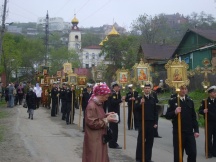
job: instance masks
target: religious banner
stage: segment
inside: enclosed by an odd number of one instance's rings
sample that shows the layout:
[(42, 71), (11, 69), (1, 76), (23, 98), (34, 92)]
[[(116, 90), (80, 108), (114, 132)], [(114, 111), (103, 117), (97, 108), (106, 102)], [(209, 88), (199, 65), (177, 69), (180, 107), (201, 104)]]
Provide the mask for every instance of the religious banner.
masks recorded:
[(68, 75), (68, 83), (72, 85), (77, 85), (77, 74), (73, 73), (72, 73)]
[(129, 71), (123, 68), (122, 69), (118, 69), (116, 72), (117, 80), (120, 85), (124, 86), (129, 83), (130, 80), (129, 75)]
[(171, 87), (178, 88), (183, 85), (188, 85), (190, 82), (188, 78), (187, 79), (187, 74), (188, 64), (186, 64), (184, 60), (180, 61), (178, 60), (180, 59), (176, 58), (172, 61), (173, 60), (169, 60), (167, 64), (166, 63), (165, 67), (167, 70), (167, 80), (166, 78), (165, 83), (169, 85)]
[(85, 86), (87, 82), (87, 80), (86, 76), (78, 76), (78, 81), (77, 81), (79, 86)]
[(72, 64), (67, 62), (68, 63), (64, 63), (63, 66), (64, 67), (63, 72), (67, 74), (73, 73), (72, 66)]
[(150, 69), (151, 69), (149, 64), (148, 63), (144, 63), (142, 59), (141, 60), (138, 65), (137, 62), (133, 67), (134, 73), (134, 77), (133, 82), (137, 83), (138, 84), (143, 85), (146, 83), (144, 82), (149, 82), (153, 79), (152, 78), (150, 75)]

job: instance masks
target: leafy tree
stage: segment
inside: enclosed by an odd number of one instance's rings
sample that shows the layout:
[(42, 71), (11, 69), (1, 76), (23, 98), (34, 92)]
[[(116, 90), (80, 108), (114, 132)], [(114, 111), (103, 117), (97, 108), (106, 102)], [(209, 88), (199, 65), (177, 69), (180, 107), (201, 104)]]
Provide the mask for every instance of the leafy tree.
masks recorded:
[(120, 36), (112, 36), (108, 38), (108, 41), (104, 42), (104, 47), (103, 45), (101, 54), (104, 55), (106, 55), (106, 59), (111, 61), (113, 65), (109, 65), (107, 71), (106, 76), (107, 80), (111, 81), (112, 75), (116, 72), (117, 69), (121, 69), (123, 67), (126, 69), (131, 69), (132, 66), (136, 63), (137, 57), (137, 52), (139, 44), (139, 38), (138, 40), (136, 36), (131, 36), (124, 35)]
[(99, 44), (101, 40), (101, 36), (98, 34), (96, 34), (89, 32), (84, 33), (86, 34), (82, 34), (82, 47), (85, 47), (93, 45), (98, 45)]
[(75, 66), (75, 68), (80, 66), (81, 64), (79, 60), (79, 57), (77, 53), (73, 50), (68, 51), (67, 47), (60, 47), (62, 48), (55, 49), (51, 49), (50, 54), (50, 59), (51, 57), (50, 61), (51, 65), (50, 71), (50, 75), (55, 75), (56, 73), (56, 71), (60, 70), (63, 66), (63, 64), (67, 62), (72, 63), (73, 69)]
[(3, 38), (3, 50), (1, 64), (2, 66), (2, 70), (5, 72), (6, 76), (6, 83), (10, 82), (11, 80), (11, 75), (13, 71), (17, 71), (18, 67), (20, 66), (22, 61), (21, 57), (21, 53), (18, 46), (17, 42), (19, 42), (21, 38), (22, 37), (14, 35), (7, 33), (6, 33)]
[(163, 36), (164, 34), (163, 30), (167, 28), (166, 23), (166, 19), (163, 14), (157, 15), (153, 17), (146, 14), (142, 15), (140, 15), (134, 22), (133, 20), (132, 27), (133, 33), (138, 33), (136, 34), (141, 35), (141, 41), (149, 44), (153, 43), (160, 42), (163, 40)]

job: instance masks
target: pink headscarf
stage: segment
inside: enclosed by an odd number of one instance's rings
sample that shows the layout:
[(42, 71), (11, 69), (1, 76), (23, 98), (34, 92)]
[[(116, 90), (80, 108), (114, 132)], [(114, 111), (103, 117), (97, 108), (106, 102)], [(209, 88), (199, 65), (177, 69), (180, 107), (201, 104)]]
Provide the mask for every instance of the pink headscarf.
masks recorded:
[(103, 83), (98, 83), (100, 84), (96, 84), (93, 88), (93, 93), (90, 99), (89, 100), (89, 101), (96, 96), (101, 95), (105, 95), (111, 93), (111, 91), (107, 85)]

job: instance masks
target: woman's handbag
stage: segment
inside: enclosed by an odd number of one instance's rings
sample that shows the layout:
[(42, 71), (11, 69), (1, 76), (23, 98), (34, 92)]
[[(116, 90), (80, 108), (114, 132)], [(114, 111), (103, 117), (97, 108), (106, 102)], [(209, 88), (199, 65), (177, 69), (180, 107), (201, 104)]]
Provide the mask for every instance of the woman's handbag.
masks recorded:
[(103, 143), (105, 144), (110, 141), (112, 140), (112, 136), (113, 134), (112, 130), (108, 127), (107, 128), (107, 134), (103, 135), (102, 138)]

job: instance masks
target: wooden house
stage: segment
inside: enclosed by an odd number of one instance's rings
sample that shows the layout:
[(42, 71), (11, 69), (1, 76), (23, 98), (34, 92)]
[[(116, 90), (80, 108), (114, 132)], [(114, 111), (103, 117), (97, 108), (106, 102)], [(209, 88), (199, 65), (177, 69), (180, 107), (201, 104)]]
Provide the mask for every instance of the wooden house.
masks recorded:
[(176, 55), (177, 54), (181, 60), (184, 60), (188, 65), (189, 63), (189, 70), (194, 69), (199, 65), (200, 66), (202, 66), (202, 61), (206, 58), (210, 60), (213, 66), (214, 65), (215, 67), (216, 61), (216, 43), (215, 45), (216, 37), (216, 30), (211, 30), (193, 29), (188, 29), (187, 31), (180, 42), (178, 46), (174, 52), (172, 57), (174, 58)]
[(139, 50), (138, 59), (143, 58), (145, 63), (149, 63), (152, 67), (154, 72), (155, 71), (165, 71), (165, 67), (164, 66), (167, 62), (167, 61), (171, 59), (173, 53), (176, 48), (176, 46), (167, 45), (163, 44), (141, 44), (139, 48)]

